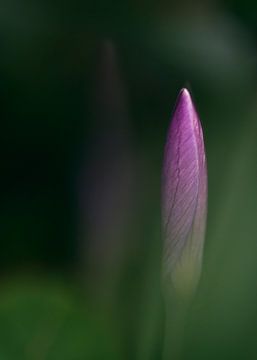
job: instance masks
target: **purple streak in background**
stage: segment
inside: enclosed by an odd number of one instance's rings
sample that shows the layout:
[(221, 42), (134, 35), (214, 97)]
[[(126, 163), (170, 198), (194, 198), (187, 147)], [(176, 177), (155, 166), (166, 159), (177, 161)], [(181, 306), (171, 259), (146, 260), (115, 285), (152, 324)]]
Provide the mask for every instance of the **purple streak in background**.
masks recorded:
[[(134, 177), (135, 173), (134, 155), (131, 146), (131, 134), (126, 92), (123, 85), (115, 48), (111, 41), (106, 41), (102, 44), (99, 54), (99, 60), (96, 65), (96, 75), (94, 79), (93, 103), (94, 105), (91, 111), (93, 120), (91, 132), (91, 143), (88, 147), (89, 158), (84, 170), (84, 175), (82, 176), (80, 198), (82, 210), (81, 222), (82, 232), (87, 234), (82, 238), (82, 260), (85, 264), (90, 281), (91, 290), (101, 293), (104, 302), (106, 296), (113, 296), (115, 286), (131, 244), (128, 240), (128, 229), (130, 228), (136, 194)], [(82, 229), (86, 223), (86, 230)]]
[(200, 121), (189, 92), (187, 89), (182, 89), (179, 95), (168, 133), (165, 149), (163, 170), (162, 187), (162, 214), (164, 237), (164, 273), (165, 279), (170, 278), (173, 284), (179, 291), (188, 292), (193, 291), (198, 281), (200, 275), (206, 223), (207, 205), (207, 175), (205, 153), (202, 129)]

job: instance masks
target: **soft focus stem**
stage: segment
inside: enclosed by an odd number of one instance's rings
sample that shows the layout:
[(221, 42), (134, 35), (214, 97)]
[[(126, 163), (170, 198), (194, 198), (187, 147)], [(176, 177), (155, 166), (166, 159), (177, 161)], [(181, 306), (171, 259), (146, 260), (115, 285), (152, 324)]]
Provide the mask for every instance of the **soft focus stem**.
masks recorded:
[(165, 330), (164, 347), (163, 356), (163, 360), (178, 360), (182, 358), (182, 353), (184, 342), (185, 329), (187, 320), (187, 316), (188, 312), (191, 302), (192, 296), (188, 295), (184, 296), (180, 294), (173, 295), (175, 294), (165, 293), (165, 300), (166, 319)]

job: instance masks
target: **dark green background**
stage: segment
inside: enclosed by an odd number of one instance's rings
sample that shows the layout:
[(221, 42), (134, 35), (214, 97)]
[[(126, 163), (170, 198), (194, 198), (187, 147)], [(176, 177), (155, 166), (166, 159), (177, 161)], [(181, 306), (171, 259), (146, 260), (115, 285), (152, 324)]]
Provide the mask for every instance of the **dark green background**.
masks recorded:
[[(161, 359), (163, 332), (163, 310), (159, 280), (161, 256), (160, 215), (160, 183), (162, 156), (166, 133), (174, 103), (181, 87), (189, 85), (201, 118), (207, 153), (209, 182), (209, 213), (202, 279), (196, 296), (188, 315), (183, 342), (182, 359), (257, 359), (257, 54), (257, 3), (253, 1), (169, 1), (94, 1), (26, 1), (12, 0), (0, 3), (0, 164), (1, 168), (0, 225), (0, 360), (25, 359)], [(123, 233), (121, 242), (130, 244), (124, 260), (115, 254), (111, 270), (105, 274), (105, 251), (96, 264), (88, 258), (98, 219), (91, 225), (90, 215), (94, 206), (89, 199), (92, 192), (99, 195), (97, 206), (107, 208), (105, 195), (115, 198), (115, 189), (129, 195), (130, 203), (123, 230), (116, 237)], [(125, 120), (116, 116), (113, 123), (109, 112), (95, 110), (103, 105), (95, 94), (95, 86), (101, 93), (101, 78), (98, 74), (102, 43), (107, 39), (113, 42), (126, 103)], [(104, 176), (115, 158), (121, 173), (127, 170), (134, 186), (127, 188), (116, 173), (109, 178), (114, 182), (110, 192)], [(99, 214), (100, 237), (121, 226), (116, 216), (104, 226)], [(110, 212), (124, 212), (122, 201), (120, 205), (110, 205)], [(128, 169), (126, 154), (130, 157)]]

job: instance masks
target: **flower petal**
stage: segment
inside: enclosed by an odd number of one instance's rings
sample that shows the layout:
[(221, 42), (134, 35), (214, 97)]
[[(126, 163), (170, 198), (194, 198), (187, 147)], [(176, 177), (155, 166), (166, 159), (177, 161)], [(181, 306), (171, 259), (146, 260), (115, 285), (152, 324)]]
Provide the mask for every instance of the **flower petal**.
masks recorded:
[(202, 253), (205, 232), (206, 216), (207, 194), (207, 177), (204, 144), (201, 124), (190, 95), (187, 89), (182, 89), (179, 95), (168, 133), (164, 159), (162, 189), (163, 227), (165, 239), (164, 250), (164, 275), (171, 275), (173, 282), (177, 283), (176, 286), (184, 285), (177, 282), (197, 282), (200, 273)]

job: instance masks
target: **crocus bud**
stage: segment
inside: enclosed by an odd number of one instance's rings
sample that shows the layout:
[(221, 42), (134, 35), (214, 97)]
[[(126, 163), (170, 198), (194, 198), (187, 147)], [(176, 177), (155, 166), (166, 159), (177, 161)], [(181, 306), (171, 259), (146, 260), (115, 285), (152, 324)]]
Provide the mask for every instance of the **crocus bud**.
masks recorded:
[(162, 185), (162, 213), (164, 240), (164, 252), (163, 267), (165, 280), (171, 281), (176, 291), (184, 294), (192, 293), (197, 285), (200, 275), (206, 223), (207, 205), (207, 176), (204, 143), (201, 124), (188, 89), (182, 89), (179, 95), (173, 115), (166, 142), (164, 159)]

